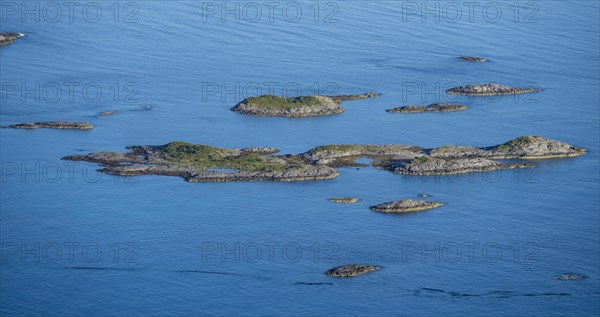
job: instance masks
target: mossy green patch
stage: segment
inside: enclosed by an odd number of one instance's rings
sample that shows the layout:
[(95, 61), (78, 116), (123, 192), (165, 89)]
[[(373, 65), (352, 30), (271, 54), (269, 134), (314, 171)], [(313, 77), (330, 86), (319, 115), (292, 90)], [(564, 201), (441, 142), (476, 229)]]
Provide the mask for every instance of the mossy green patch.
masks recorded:
[(507, 142), (498, 146), (499, 151), (500, 150), (504, 150), (519, 149), (524, 147), (532, 143), (537, 142), (538, 142), (541, 137), (535, 136), (522, 136)]
[(304, 96), (287, 98), (278, 96), (270, 95), (264, 95), (256, 97), (251, 97), (246, 99), (246, 102), (262, 107), (270, 109), (287, 109), (313, 105), (320, 105), (321, 101), (318, 97), (314, 96)]
[(238, 153), (233, 150), (229, 150), (205, 145), (182, 142), (172, 142), (161, 147), (160, 152), (160, 156), (165, 163), (195, 167), (202, 171), (208, 169), (235, 169), (249, 171), (280, 171), (285, 169), (288, 164), (276, 157), (270, 157), (255, 153)]

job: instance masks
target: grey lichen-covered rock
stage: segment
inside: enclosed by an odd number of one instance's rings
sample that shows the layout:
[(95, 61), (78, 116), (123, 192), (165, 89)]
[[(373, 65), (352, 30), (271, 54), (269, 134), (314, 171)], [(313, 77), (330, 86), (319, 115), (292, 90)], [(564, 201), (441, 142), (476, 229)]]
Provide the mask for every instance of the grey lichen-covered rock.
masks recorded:
[(454, 87), (447, 90), (447, 93), (456, 95), (479, 96), (509, 95), (518, 94), (528, 93), (540, 91), (540, 88), (525, 88), (513, 87), (492, 83), (488, 84), (479, 84), (463, 86)]
[(333, 198), (329, 198), (328, 201), (336, 203), (352, 204), (357, 202), (360, 200), (357, 198), (349, 198), (335, 197)]
[(230, 110), (246, 115), (255, 116), (280, 117), (301, 117), (322, 116), (335, 114), (343, 112), (344, 108), (339, 104), (343, 101), (377, 97), (377, 93), (365, 93), (367, 94), (355, 95), (329, 96), (304, 96), (287, 98), (278, 96), (268, 95), (247, 98), (239, 103)]
[(411, 113), (434, 112), (449, 112), (462, 111), (468, 109), (468, 107), (463, 105), (442, 103), (435, 103), (427, 106), (415, 105), (411, 105), (399, 107), (391, 109), (387, 109), (386, 112), (391, 113)]
[(462, 146), (448, 145), (429, 150), (428, 153), (431, 157), (442, 158), (457, 158), (480, 157), (486, 156), (489, 154), (483, 149), (478, 147), (472, 146)]
[(514, 158), (537, 159), (579, 156), (586, 153), (586, 149), (577, 147), (561, 142), (537, 136), (523, 136), (508, 142), (492, 147), (486, 149), (487, 155), (496, 158)]
[(471, 56), (461, 56), (457, 58), (461, 61), (466, 62), (480, 63), (487, 62), (488, 60), (487, 58)]
[(381, 269), (381, 267), (370, 265), (364, 265), (348, 264), (336, 267), (335, 267), (325, 272), (326, 275), (332, 277), (354, 277), (365, 274), (371, 272), (377, 271)]
[(15, 39), (25, 36), (24, 34), (20, 33), (5, 32), (1, 32), (0, 35), (0, 46), (8, 45), (11, 44), (15, 43)]
[(278, 151), (280, 150), (270, 147), (247, 147), (249, 148), (245, 148), (241, 149), (242, 152), (249, 153), (254, 153), (266, 155), (267, 154), (272, 154), (280, 152)]
[(307, 160), (316, 164), (331, 164), (341, 166), (345, 164), (352, 165), (352, 160), (359, 158), (363, 158), (384, 159), (392, 157), (399, 158), (413, 158), (417, 156), (424, 155), (422, 152), (423, 148), (417, 146), (396, 144), (380, 145), (340, 144), (342, 145), (332, 145), (318, 146), (300, 155)]
[(11, 125), (7, 126), (3, 126), (2, 128), (25, 129), (37, 129), (41, 128), (56, 129), (68, 129), (87, 130), (95, 128), (92, 124), (84, 122), (69, 122), (53, 121), (51, 122), (44, 122), (24, 123)]
[(359, 100), (371, 98), (374, 98), (380, 95), (379, 93), (375, 92), (369, 92), (362, 94), (346, 95), (330, 96), (329, 98), (339, 103), (339, 102), (355, 100)]
[(585, 279), (585, 276), (580, 274), (566, 273), (568, 274), (563, 274), (558, 277), (558, 279), (563, 280), (580, 280)]
[(443, 203), (439, 202), (423, 200), (414, 200), (409, 199), (405, 200), (388, 202), (373, 206), (370, 207), (371, 210), (384, 213), (400, 213), (413, 212), (427, 210), (443, 206)]
[(397, 161), (391, 162), (387, 168), (395, 173), (407, 175), (433, 175), (456, 174), (474, 172), (484, 172), (503, 169), (526, 168), (532, 168), (533, 164), (506, 164), (484, 158), (443, 159), (431, 157), (420, 157), (410, 161)]

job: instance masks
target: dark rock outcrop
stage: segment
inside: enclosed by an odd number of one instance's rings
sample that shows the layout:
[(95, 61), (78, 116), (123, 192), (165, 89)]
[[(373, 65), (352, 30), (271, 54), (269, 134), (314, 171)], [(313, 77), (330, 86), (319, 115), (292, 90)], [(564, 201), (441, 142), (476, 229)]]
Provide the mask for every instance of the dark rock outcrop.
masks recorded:
[(457, 58), (460, 60), (460, 61), (478, 63), (487, 62), (488, 60), (487, 58), (471, 56), (461, 56)]
[(344, 265), (332, 268), (324, 273), (331, 277), (354, 277), (365, 274), (371, 272), (380, 270), (381, 268), (377, 266), (367, 265), (363, 265), (347, 264), (349, 265)]

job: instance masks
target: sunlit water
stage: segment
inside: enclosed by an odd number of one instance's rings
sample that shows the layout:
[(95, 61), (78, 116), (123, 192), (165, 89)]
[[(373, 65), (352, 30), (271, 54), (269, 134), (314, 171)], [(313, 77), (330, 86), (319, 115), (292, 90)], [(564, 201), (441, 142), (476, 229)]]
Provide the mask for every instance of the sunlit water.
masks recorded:
[[(117, 17), (113, 2), (98, 2), (103, 14), (98, 22), (82, 17), (80, 6), (71, 16), (64, 6), (56, 24), (45, 2), (35, 2), (48, 11), (40, 20), (9, 11), (4, 2), (1, 30), (27, 33), (13, 45), (0, 48), (2, 93), (1, 124), (56, 120), (89, 121), (97, 127), (90, 131), (0, 129), (2, 172), (1, 195), (1, 315), (9, 315), (349, 315), (597, 315), (599, 311), (599, 48), (598, 3), (594, 1), (539, 1), (537, 13), (523, 3), (518, 16), (509, 4), (501, 4), (503, 15), (494, 23), (493, 7), (484, 19), (481, 6), (475, 9), (472, 23), (465, 6), (458, 22), (445, 10), (426, 16), (404, 14), (414, 9), (398, 1), (320, 2), (316, 23), (314, 2), (296, 2), (304, 12), (296, 24), (292, 7), (284, 17), (282, 1), (269, 22), (267, 6), (256, 24), (250, 6), (237, 23), (232, 13), (223, 20), (213, 3), (181, 2), (137, 1), (120, 3)], [(489, 146), (532, 133), (587, 148), (590, 152), (583, 157), (536, 162), (538, 169), (434, 178), (404, 177), (372, 168), (344, 169), (336, 180), (319, 182), (190, 184), (177, 177), (145, 176), (125, 179), (96, 174), (94, 164), (66, 165), (61, 156), (100, 151), (124, 151), (127, 145), (160, 144), (175, 140), (226, 147), (273, 146), (285, 153), (300, 153), (318, 145), (342, 143), (400, 143), (432, 147), (449, 144)], [(382, 92), (380, 98), (343, 103), (347, 111), (339, 115), (308, 119), (251, 118), (228, 111), (242, 98), (260, 93), (275, 86), (275, 94), (320, 93)], [(455, 98), (442, 93), (446, 86), (470, 82), (496, 82), (513, 85), (534, 85), (545, 89), (536, 95), (494, 98)], [(369, 211), (370, 204), (416, 197), (426, 192), (447, 205), (433, 211), (393, 217)], [(468, 111), (445, 114), (392, 115), (383, 111), (396, 105), (433, 103), (441, 100), (469, 104)], [(348, 262), (383, 266), (383, 270), (359, 278), (338, 280), (323, 275), (324, 270)], [(356, 196), (362, 200), (354, 205), (337, 205), (325, 199), (336, 196)], [(457, 62), (458, 55), (488, 56), (490, 63), (474, 64)], [(562, 273), (578, 273), (588, 277), (578, 282), (556, 279)], [(97, 117), (98, 111), (118, 111), (112, 117)], [(35, 89), (36, 82), (42, 91), (22, 95), (22, 89)], [(97, 86), (103, 93), (94, 101)]]

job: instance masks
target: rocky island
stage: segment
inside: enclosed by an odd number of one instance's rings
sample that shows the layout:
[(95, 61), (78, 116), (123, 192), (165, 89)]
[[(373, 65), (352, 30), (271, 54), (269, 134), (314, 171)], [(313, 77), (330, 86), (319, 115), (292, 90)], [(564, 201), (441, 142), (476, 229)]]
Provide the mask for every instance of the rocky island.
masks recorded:
[(326, 275), (332, 277), (353, 277), (365, 274), (370, 272), (377, 271), (381, 269), (381, 267), (369, 265), (363, 265), (347, 264), (349, 265), (344, 265), (333, 268), (325, 272)]
[(349, 198), (335, 197), (333, 198), (329, 198), (328, 201), (336, 203), (352, 204), (357, 202), (360, 200), (357, 198)]
[(254, 147), (238, 149), (213, 147), (207, 145), (176, 142), (155, 146), (129, 146), (130, 153), (101, 152), (79, 155), (65, 156), (63, 160), (83, 161), (100, 163), (102, 172), (124, 176), (147, 175), (156, 175), (179, 176), (190, 182), (265, 181), (300, 181), (328, 179), (337, 177), (340, 173), (335, 168), (368, 165), (355, 160), (363, 158), (371, 159), (369, 165), (398, 174), (411, 175), (436, 175), (491, 171), (495, 170), (533, 167), (531, 163), (519, 162), (502, 162), (497, 160), (510, 159), (519, 159), (523, 160), (572, 157), (586, 154), (585, 149), (537, 136), (523, 136), (499, 145), (488, 147), (462, 146), (451, 145), (430, 149), (412, 145), (389, 144), (385, 145), (362, 145), (352, 144), (319, 146), (300, 154), (274, 155), (279, 150), (268, 147)]
[(414, 200), (409, 199), (405, 200), (388, 202), (369, 207), (371, 210), (384, 213), (403, 213), (421, 211), (427, 210), (443, 206), (443, 203), (439, 202), (423, 200)]
[(436, 103), (425, 106), (417, 105), (411, 105), (394, 108), (385, 110), (389, 113), (412, 113), (433, 112), (451, 112), (460, 111), (468, 109), (468, 107), (463, 105), (442, 103)]
[(3, 46), (15, 43), (15, 40), (18, 38), (25, 36), (25, 35), (21, 33), (3, 32), (1, 33), (0, 34), (0, 46)]
[(237, 149), (219, 148), (205, 145), (182, 142), (173, 142), (160, 146), (133, 146), (127, 147), (131, 152), (127, 153), (101, 152), (82, 155), (64, 156), (63, 160), (82, 161), (98, 163), (104, 166), (100, 171), (110, 174), (125, 176), (146, 175), (155, 175), (178, 176), (189, 182), (263, 181), (297, 181), (316, 180), (333, 178), (340, 175), (334, 168), (309, 164), (297, 156), (289, 155), (280, 156), (268, 155), (278, 150), (270, 148), (257, 148)]
[(273, 95), (264, 95), (245, 99), (232, 108), (232, 111), (243, 114), (253, 116), (280, 117), (299, 117), (322, 116), (335, 114), (344, 112), (344, 108), (339, 104), (344, 101), (371, 98), (377, 97), (377, 93), (370, 92), (365, 94), (355, 95), (325, 96), (303, 96), (287, 98)]
[(510, 95), (528, 93), (540, 91), (540, 88), (523, 88), (507, 86), (494, 83), (487, 84), (477, 84), (473, 85), (461, 86), (451, 88), (446, 91), (449, 94), (457, 95), (476, 96), (485, 96), (506, 95)]
[(480, 63), (487, 62), (488, 60), (487, 58), (471, 56), (461, 56), (457, 58), (460, 59), (458, 60), (465, 62)]
[(2, 128), (25, 129), (37, 129), (41, 128), (56, 129), (66, 129), (87, 130), (95, 128), (92, 124), (85, 122), (69, 122), (53, 121), (51, 122), (41, 122), (25, 123), (17, 124), (6, 126), (2, 126)]

